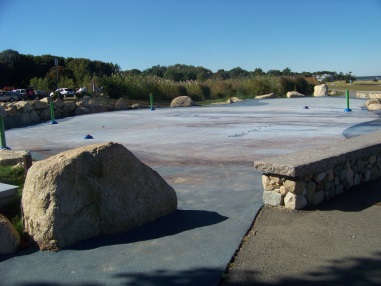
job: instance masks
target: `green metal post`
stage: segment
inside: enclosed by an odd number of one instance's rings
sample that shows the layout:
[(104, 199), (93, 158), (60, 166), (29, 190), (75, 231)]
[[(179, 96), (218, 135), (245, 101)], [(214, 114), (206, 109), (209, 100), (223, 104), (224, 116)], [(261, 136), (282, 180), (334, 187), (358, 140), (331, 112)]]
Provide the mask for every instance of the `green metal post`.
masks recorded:
[(346, 100), (347, 108), (343, 110), (346, 112), (351, 112), (352, 111), (349, 106), (349, 90), (346, 90)]
[(4, 125), (4, 119), (1, 115), (0, 117), (0, 146), (1, 144), (0, 149), (9, 149), (6, 146), (5, 130)]
[(150, 110), (155, 110), (155, 108), (153, 106), (153, 96), (154, 95), (150, 94), (150, 103), (151, 107)]
[(57, 124), (56, 120), (55, 122), (54, 106), (53, 102), (50, 102), (50, 106), (51, 120), (52, 120), (50, 124)]

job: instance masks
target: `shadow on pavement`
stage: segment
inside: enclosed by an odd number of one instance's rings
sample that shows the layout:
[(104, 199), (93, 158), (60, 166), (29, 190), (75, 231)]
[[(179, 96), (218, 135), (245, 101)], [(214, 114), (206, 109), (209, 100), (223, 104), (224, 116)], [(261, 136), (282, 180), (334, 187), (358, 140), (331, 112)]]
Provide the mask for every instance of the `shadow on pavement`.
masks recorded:
[(364, 183), (358, 186), (355, 186), (341, 194), (337, 195), (333, 198), (319, 205), (311, 207), (304, 209), (307, 211), (311, 210), (312, 211), (316, 210), (325, 211), (337, 210), (345, 212), (358, 212), (365, 209), (377, 204), (378, 206), (380, 203), (380, 212), (381, 210), (381, 178), (370, 182)]
[(373, 113), (379, 116), (379, 118), (371, 121), (362, 123), (352, 126), (348, 128), (343, 131), (343, 136), (348, 139), (354, 137), (374, 132), (379, 131), (381, 130), (381, 112), (373, 111)]
[[(115, 285), (121, 285), (138, 286), (142, 285), (151, 286), (149, 285), (156, 286), (161, 285), (165, 286), (170, 285), (217, 285), (219, 281), (215, 277), (219, 278), (222, 273), (221, 269), (209, 268), (197, 268), (190, 270), (174, 271), (158, 270), (150, 273), (136, 272), (120, 273), (112, 277), (110, 284)], [(58, 286), (69, 285), (55, 282), (32, 282), (19, 284), (21, 286)], [(79, 283), (69, 284), (75, 286), (94, 286), (103, 285), (103, 284), (83, 282), (84, 283)]]
[(154, 222), (137, 228), (123, 234), (97, 237), (79, 243), (64, 249), (79, 250), (87, 250), (109, 245), (132, 243), (140, 241), (150, 240), (173, 235), (186, 231), (201, 227), (213, 225), (224, 221), (229, 218), (215, 212), (199, 210), (177, 210), (177, 211)]
[(257, 277), (261, 274), (257, 271), (241, 271), (234, 276), (240, 278), (236, 280), (234, 277), (228, 277), (219, 284), (222, 286), (235, 285), (239, 286), (248, 285), (321, 285), (381, 285), (381, 252), (375, 252), (372, 258), (353, 257), (340, 260), (331, 260), (329, 264), (314, 271), (305, 273), (302, 277), (289, 277), (285, 276), (279, 278), (275, 281), (266, 281)]

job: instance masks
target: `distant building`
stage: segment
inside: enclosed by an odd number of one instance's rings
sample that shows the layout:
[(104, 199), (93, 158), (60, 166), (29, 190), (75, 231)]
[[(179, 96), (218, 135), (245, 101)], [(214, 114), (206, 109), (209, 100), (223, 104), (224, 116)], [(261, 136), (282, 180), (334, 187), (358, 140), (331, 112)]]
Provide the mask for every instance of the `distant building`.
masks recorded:
[(313, 77), (317, 79), (317, 80), (321, 82), (324, 81), (333, 81), (333, 75), (329, 74), (321, 74), (317, 75), (313, 75)]

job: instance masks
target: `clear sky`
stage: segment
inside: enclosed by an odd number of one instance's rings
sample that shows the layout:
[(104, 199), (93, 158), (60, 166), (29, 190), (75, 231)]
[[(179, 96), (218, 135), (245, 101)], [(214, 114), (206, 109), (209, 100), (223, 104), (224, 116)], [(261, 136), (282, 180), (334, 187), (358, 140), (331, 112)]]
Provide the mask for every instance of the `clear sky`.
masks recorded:
[(288, 66), (294, 72), (327, 70), (346, 73), (350, 71), (356, 76), (381, 75), (381, 0), (0, 0), (0, 50), (13, 49), (23, 54), (40, 55), (47, 54), (64, 57), (85, 58), (118, 64), (125, 70), (136, 68), (142, 70), (157, 65), (169, 66), (177, 63), (205, 67), (215, 72), (219, 69), (229, 70), (238, 67), (251, 71), (258, 67), (266, 71), (273, 69), (282, 70)]

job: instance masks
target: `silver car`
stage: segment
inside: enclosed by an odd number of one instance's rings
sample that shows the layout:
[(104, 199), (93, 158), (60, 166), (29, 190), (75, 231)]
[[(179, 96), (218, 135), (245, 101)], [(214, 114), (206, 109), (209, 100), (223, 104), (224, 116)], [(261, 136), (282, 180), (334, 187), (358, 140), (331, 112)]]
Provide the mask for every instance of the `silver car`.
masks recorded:
[(6, 91), (4, 92), (0, 92), (0, 101), (3, 102), (8, 102), (6, 101), (12, 102), (20, 100), (20, 94), (16, 93), (17, 92)]

